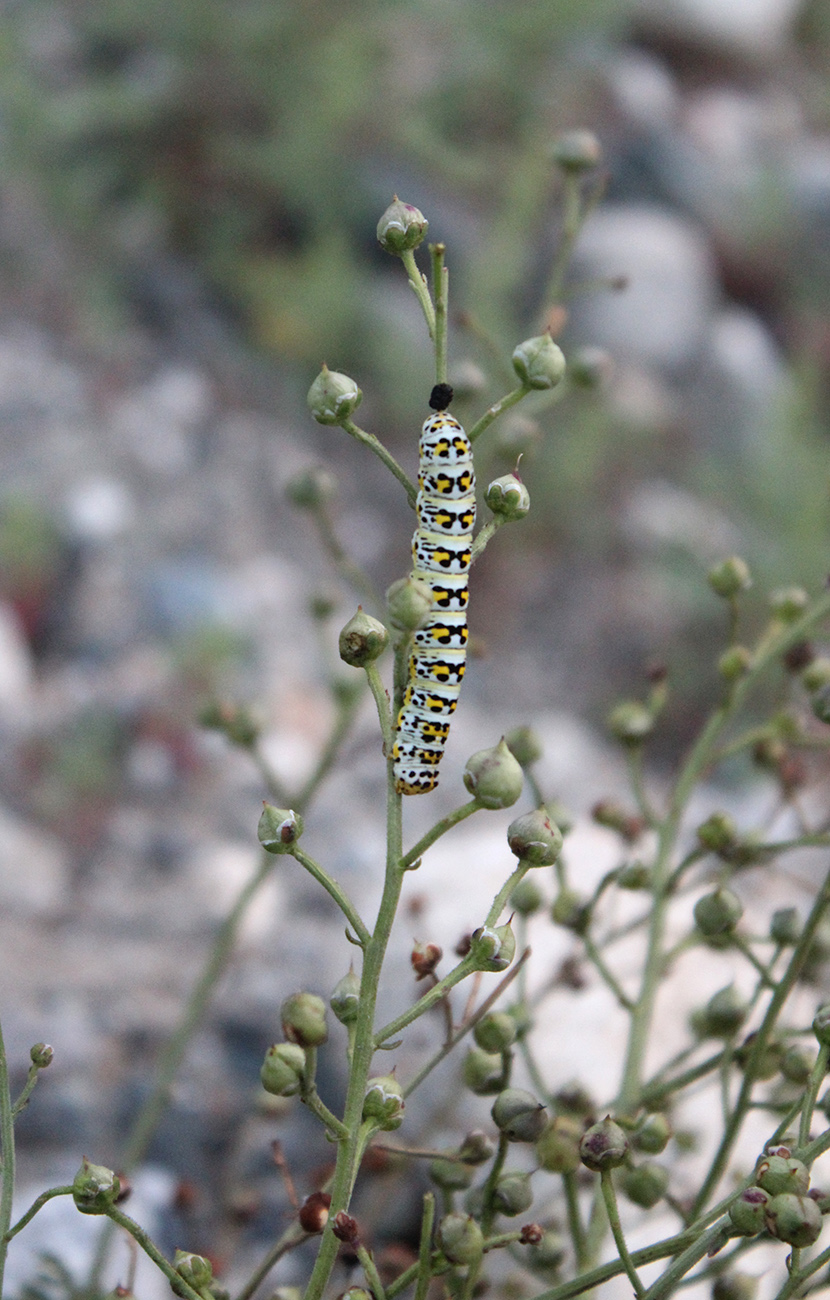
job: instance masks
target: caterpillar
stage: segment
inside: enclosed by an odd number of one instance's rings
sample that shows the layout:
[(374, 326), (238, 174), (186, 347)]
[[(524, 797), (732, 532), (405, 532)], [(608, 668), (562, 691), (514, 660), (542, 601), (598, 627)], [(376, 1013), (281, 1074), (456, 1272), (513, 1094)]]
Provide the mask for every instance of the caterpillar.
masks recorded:
[(409, 795), (426, 793), (437, 787), (440, 763), (465, 670), (467, 635), (468, 572), (471, 561), (471, 543), (476, 511), (472, 444), (458, 421), (445, 409), (453, 394), (447, 385), (437, 385), (429, 402), (435, 412), (423, 423), (419, 446), (419, 490), (416, 501), (418, 524), (412, 540), (413, 576), (429, 585), (434, 603), (426, 623), (414, 633), (414, 644), (408, 667), (408, 680), (397, 722), (393, 754), (397, 793)]

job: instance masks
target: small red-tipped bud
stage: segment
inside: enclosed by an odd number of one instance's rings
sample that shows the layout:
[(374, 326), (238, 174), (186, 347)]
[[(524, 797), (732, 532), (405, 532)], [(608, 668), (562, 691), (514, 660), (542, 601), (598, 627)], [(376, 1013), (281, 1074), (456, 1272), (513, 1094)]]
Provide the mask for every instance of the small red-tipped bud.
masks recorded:
[(666, 1147), (672, 1135), (672, 1129), (668, 1119), (663, 1113), (655, 1112), (646, 1117), (632, 1136), (632, 1144), (637, 1150), (649, 1154), (660, 1154)]
[(359, 606), (357, 612), (342, 629), (339, 636), (339, 653), (342, 660), (350, 666), (359, 668), (364, 667), (373, 662), (382, 654), (388, 645), (389, 633), (382, 623), (368, 614)]
[(495, 928), (487, 926), (481, 927), (475, 931), (471, 937), (471, 954), (474, 960), (474, 969), (489, 972), (496, 972), (504, 970), (511, 964), (515, 955), (516, 944), (515, 937), (509, 923)]
[(494, 1203), (499, 1211), (506, 1216), (514, 1217), (524, 1213), (529, 1209), (533, 1201), (533, 1196), (531, 1184), (531, 1177), (529, 1173), (515, 1171), (504, 1174), (499, 1178), (494, 1194)]
[(392, 202), (382, 214), (377, 227), (377, 238), (381, 247), (390, 254), (398, 256), (417, 247), (423, 242), (428, 230), (428, 221), (417, 207), (399, 200), (395, 195)]
[(702, 935), (708, 938), (731, 933), (735, 928), (743, 913), (743, 906), (734, 892), (725, 887), (721, 887), (716, 890), (701, 897), (694, 906), (693, 913), (696, 924)]
[(491, 1139), (483, 1130), (476, 1129), (471, 1131), (465, 1136), (458, 1153), (465, 1163), (473, 1165), (479, 1165), (487, 1162), (493, 1154), (494, 1145)]
[(414, 631), (424, 626), (432, 611), (433, 603), (433, 594), (431, 588), (423, 580), (411, 575), (391, 583), (386, 593), (387, 611), (390, 624), (398, 630)]
[(749, 1186), (730, 1205), (728, 1213), (734, 1227), (742, 1236), (756, 1236), (765, 1226), (765, 1209), (771, 1198), (768, 1193), (758, 1186)]
[(491, 1109), (491, 1116), (497, 1127), (511, 1142), (537, 1142), (547, 1124), (547, 1114), (543, 1105), (529, 1092), (516, 1088), (508, 1088), (499, 1093)]
[(268, 852), (276, 855), (289, 853), (303, 832), (303, 818), (292, 810), (279, 809), (269, 803), (264, 803), (263, 812), (260, 817), (257, 829), (258, 838), (262, 846)]
[(627, 1197), (635, 1204), (646, 1209), (653, 1208), (664, 1196), (668, 1186), (669, 1178), (668, 1170), (656, 1161), (645, 1161), (640, 1164), (622, 1171), (620, 1177), (620, 1184)]
[(595, 346), (584, 346), (571, 353), (568, 364), (568, 374), (570, 382), (581, 389), (592, 391), (599, 389), (609, 380), (614, 368), (613, 359), (606, 350)]
[(508, 807), (515, 803), (521, 795), (524, 779), (522, 769), (502, 738), (496, 746), (476, 752), (468, 759), (464, 773), (464, 783), (468, 791), (483, 808), (496, 809)]
[(543, 1235), (543, 1230), (540, 1224), (530, 1223), (522, 1226), (520, 1232), (520, 1243), (526, 1245), (537, 1245), (541, 1242)]
[(324, 364), (322, 370), (311, 386), (307, 396), (307, 403), (315, 420), (324, 425), (339, 425), (349, 418), (359, 405), (362, 399), (362, 393), (356, 382), (342, 372), (330, 371)]
[(465, 1084), (470, 1090), (478, 1095), (488, 1095), (500, 1091), (504, 1082), (504, 1064), (501, 1054), (489, 1053), (477, 1048), (471, 1048), (463, 1060), (462, 1075)]
[(288, 997), (283, 1003), (281, 1009), (282, 1028), (286, 1039), (305, 1048), (315, 1048), (326, 1042), (328, 1034), (325, 1002), (318, 996), (305, 991)]
[(307, 1234), (318, 1234), (322, 1232), (328, 1222), (331, 1199), (330, 1194), (320, 1191), (316, 1191), (308, 1196), (300, 1207), (299, 1216), (300, 1225)]
[(830, 1003), (826, 1003), (819, 1007), (813, 1019), (812, 1026), (814, 1034), (820, 1046), (826, 1047), (830, 1047)]
[(121, 1190), (121, 1184), (117, 1175), (111, 1170), (103, 1166), (92, 1164), (85, 1156), (81, 1166), (74, 1179), (72, 1193), (76, 1208), (82, 1213), (90, 1215), (104, 1214), (117, 1203)]
[(347, 1213), (341, 1210), (335, 1215), (332, 1226), (332, 1233), (339, 1241), (354, 1245), (359, 1244), (359, 1231), (357, 1221)]
[(175, 1270), (193, 1289), (198, 1290), (209, 1287), (213, 1281), (213, 1269), (210, 1261), (204, 1256), (177, 1249), (174, 1256), (173, 1265)]
[(267, 1051), (260, 1073), (263, 1088), (272, 1095), (286, 1097), (296, 1095), (301, 1090), (303, 1073), (306, 1065), (306, 1057), (304, 1049), (296, 1043), (288, 1042), (272, 1045)]
[(403, 1091), (393, 1075), (372, 1077), (368, 1081), (363, 1106), (363, 1118), (371, 1121), (379, 1128), (385, 1131), (395, 1130), (402, 1124), (404, 1115), (404, 1102)]
[(484, 1241), (481, 1227), (471, 1216), (458, 1213), (452, 1213), (445, 1216), (438, 1225), (437, 1236), (439, 1247), (450, 1262), (460, 1265), (471, 1265), (481, 1258)]
[(562, 849), (563, 839), (562, 833), (548, 815), (545, 809), (541, 808), (515, 819), (508, 827), (507, 836), (510, 849), (520, 861), (532, 867), (549, 866), (556, 862)]
[(436, 1158), (431, 1161), (429, 1167), (429, 1176), (436, 1185), (447, 1191), (459, 1191), (466, 1190), (471, 1184), (473, 1176), (473, 1166), (464, 1162), (447, 1158)]
[(530, 389), (543, 390), (552, 388), (559, 384), (565, 375), (566, 365), (565, 358), (561, 350), (553, 341), (549, 332), (524, 341), (515, 348), (512, 354), (512, 361), (515, 372), (523, 384)]
[(418, 980), (433, 974), (443, 955), (443, 950), (435, 943), (416, 943), (413, 948), (410, 957), (411, 964)]
[(528, 488), (515, 473), (509, 473), (491, 481), (486, 490), (485, 499), (487, 505), (494, 515), (506, 522), (514, 522), (523, 519), (530, 511), (530, 498)]
[(55, 1050), (50, 1045), (43, 1043), (36, 1043), (30, 1050), (30, 1058), (33, 1064), (39, 1069), (45, 1069), (51, 1064)]
[(473, 1034), (476, 1044), (487, 1053), (497, 1053), (505, 1051), (516, 1039), (517, 1029), (515, 1019), (507, 1012), (498, 1011), (488, 1013), (479, 1020), (474, 1027)]
[(718, 659), (717, 668), (720, 677), (727, 682), (734, 682), (746, 675), (752, 665), (753, 659), (752, 653), (746, 646), (736, 645), (728, 648)]
[(298, 473), (287, 482), (285, 488), (286, 494), (290, 502), (300, 509), (315, 510), (328, 501), (335, 495), (337, 488), (336, 478), (322, 466), (310, 466)]
[(629, 1140), (624, 1131), (617, 1123), (607, 1116), (604, 1120), (591, 1126), (584, 1134), (580, 1143), (580, 1155), (583, 1165), (595, 1172), (600, 1172), (617, 1167), (625, 1161), (630, 1147)]
[(580, 1165), (580, 1142), (583, 1126), (575, 1119), (568, 1116), (559, 1116), (549, 1121), (536, 1143), (535, 1148), (536, 1159), (540, 1167), (548, 1172), (559, 1173), (574, 1172)]
[(519, 726), (507, 733), (504, 738), (508, 748), (519, 763), (524, 767), (528, 766), (542, 757), (543, 751), (541, 740), (533, 728), (529, 726)]
[(791, 623), (797, 620), (809, 605), (809, 594), (802, 588), (793, 586), (774, 590), (769, 596), (769, 605), (775, 617), (785, 623)]
[(765, 1220), (768, 1231), (775, 1237), (798, 1248), (810, 1246), (818, 1239), (822, 1228), (822, 1215), (817, 1203), (809, 1197), (790, 1193), (783, 1193), (772, 1197), (766, 1208)]
[(576, 129), (561, 133), (553, 143), (552, 154), (554, 162), (566, 173), (578, 174), (598, 166), (602, 160), (602, 149), (599, 141), (594, 133), (586, 129)]
[(360, 979), (351, 967), (334, 988), (329, 1000), (329, 1004), (336, 1018), (343, 1024), (351, 1024), (356, 1020), (359, 1008)]
[(607, 724), (612, 735), (624, 745), (633, 748), (642, 744), (654, 729), (654, 716), (647, 706), (636, 700), (621, 701), (613, 708), (608, 717)]

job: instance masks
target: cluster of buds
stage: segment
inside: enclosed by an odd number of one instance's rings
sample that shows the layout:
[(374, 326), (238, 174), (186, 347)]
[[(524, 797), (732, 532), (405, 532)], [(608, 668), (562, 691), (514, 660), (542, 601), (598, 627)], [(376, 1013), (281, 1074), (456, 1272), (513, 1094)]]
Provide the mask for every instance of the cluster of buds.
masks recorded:
[(764, 1229), (778, 1239), (798, 1248), (809, 1246), (817, 1240), (822, 1228), (821, 1193), (810, 1191), (810, 1174), (806, 1164), (792, 1156), (787, 1146), (776, 1146), (769, 1149), (756, 1163), (754, 1184), (742, 1191), (729, 1207), (729, 1216), (736, 1232), (747, 1237), (755, 1236)]

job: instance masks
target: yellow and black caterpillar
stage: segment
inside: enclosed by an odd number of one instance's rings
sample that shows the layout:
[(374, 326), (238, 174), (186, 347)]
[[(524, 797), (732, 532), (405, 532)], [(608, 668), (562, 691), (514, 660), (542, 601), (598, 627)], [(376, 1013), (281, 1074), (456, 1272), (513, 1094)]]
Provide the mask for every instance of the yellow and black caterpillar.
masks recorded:
[(393, 754), (397, 793), (411, 795), (429, 792), (439, 783), (437, 770), (449, 731), (449, 719), (455, 709), (466, 662), (468, 583), (472, 536), (475, 519), (475, 483), (471, 443), (458, 421), (445, 410), (438, 410), (423, 423), (419, 446), (419, 490), (416, 503), (418, 526), (412, 540), (413, 576), (426, 584), (432, 592), (433, 604), (426, 624), (415, 632), (406, 689), (398, 718)]

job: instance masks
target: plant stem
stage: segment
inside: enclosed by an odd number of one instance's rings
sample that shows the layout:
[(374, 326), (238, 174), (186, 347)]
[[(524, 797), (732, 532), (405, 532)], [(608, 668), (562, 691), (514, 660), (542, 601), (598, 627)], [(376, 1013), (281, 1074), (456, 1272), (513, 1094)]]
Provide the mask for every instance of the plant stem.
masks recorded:
[(357, 426), (351, 419), (347, 419), (342, 426), (344, 430), (372, 451), (386, 466), (405, 489), (411, 506), (414, 508), (417, 496), (417, 488), (411, 481), (403, 469), (375, 435), (368, 433)]
[(271, 1248), (237, 1295), (235, 1300), (249, 1300), (254, 1294), (276, 1263), (289, 1251), (307, 1239), (307, 1234), (296, 1224), (292, 1224)]
[(475, 563), (500, 527), (508, 521), (502, 516), (496, 515), (482, 527), (472, 543), (471, 552), (471, 564)]
[(481, 805), (474, 799), (466, 804), (461, 806), (446, 816), (421, 838), (401, 859), (401, 867), (405, 869), (411, 868), (427, 849), (448, 831), (480, 809)]
[(417, 266), (413, 250), (407, 250), (400, 254), (402, 262), (409, 278), (409, 283), (422, 309), (430, 337), (434, 341), (436, 332), (436, 316), (426, 279)]
[(683, 1251), (645, 1293), (647, 1300), (661, 1300), (661, 1297), (669, 1295), (680, 1279), (684, 1277), (693, 1266), (724, 1238), (734, 1235), (734, 1230), (729, 1219), (725, 1217), (718, 1220)]
[(186, 1297), (186, 1300), (204, 1300), (199, 1292), (188, 1284), (159, 1250), (145, 1231), (140, 1225), (119, 1210), (116, 1206), (112, 1206), (106, 1212), (109, 1220), (116, 1225), (125, 1229), (137, 1244), (166, 1276), (177, 1295)]
[(25, 1085), (12, 1107), (12, 1117), (14, 1120), (27, 1105), (38, 1079), (40, 1068), (33, 1063), (29, 1068)]
[(49, 1189), (39, 1195), (20, 1219), (6, 1232), (5, 1237), (7, 1242), (19, 1233), (31, 1220), (35, 1215), (49, 1200), (62, 1195), (72, 1195), (74, 1189), (72, 1185), (66, 1185)]
[(584, 1227), (580, 1211), (576, 1173), (569, 1170), (561, 1175), (566, 1202), (568, 1222), (577, 1268), (580, 1272), (586, 1266), (586, 1244)]
[(375, 1300), (386, 1300), (385, 1291), (371, 1252), (361, 1243), (356, 1246), (356, 1253)]
[(520, 401), (532, 390), (524, 384), (520, 385), (503, 396), (495, 403), (491, 405), (473, 426), (468, 435), (471, 442), (475, 442), (488, 427), (502, 414)]
[(375, 1036), (375, 1046), (378, 1047), (389, 1038), (393, 1037), (409, 1024), (419, 1018), (444, 998), (447, 992), (473, 972), (475, 968), (469, 958), (464, 958), (457, 966), (430, 989), (412, 1006), (377, 1032)]
[(370, 941), (370, 933), (343, 889), (324, 869), (301, 848), (299, 844), (294, 844), (289, 853), (315, 879), (337, 904), (353, 929), (362, 947)]
[(373, 662), (365, 666), (365, 670), (370, 689), (376, 704), (381, 732), (387, 757), (390, 755), (394, 741), (394, 731), (390, 709), (390, 704), (388, 695), (377, 668), (377, 664)]
[(808, 1145), (811, 1121), (819, 1090), (826, 1075), (830, 1056), (830, 1048), (821, 1045), (805, 1090), (799, 1126), (799, 1148)]
[(435, 304), (435, 319), (434, 338), (436, 384), (447, 383), (447, 325), (448, 303), (448, 285), (449, 273), (444, 261), (446, 249), (442, 242), (430, 246), (432, 265), (432, 279)]
[(419, 1247), (419, 1255), (417, 1277), (414, 1300), (425, 1300), (432, 1277), (431, 1265), (432, 1259), (431, 1245), (435, 1213), (435, 1198), (433, 1193), (429, 1192), (424, 1195)]
[(0, 1295), (2, 1295), (4, 1273), (7, 1254), (15, 1183), (15, 1145), (14, 1124), (8, 1065), (4, 1040), (0, 1026), (0, 1156), (2, 1160), (2, 1184), (0, 1188)]
[(600, 1175), (602, 1195), (612, 1232), (620, 1259), (637, 1296), (641, 1297), (645, 1294), (645, 1289), (637, 1273), (626, 1244), (620, 1220), (612, 1178), (610, 1170), (603, 1170)]

